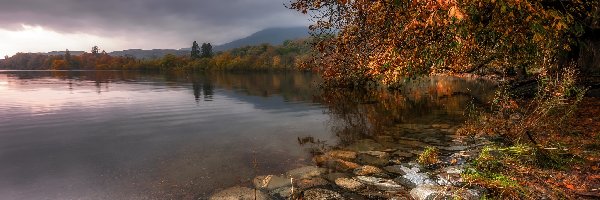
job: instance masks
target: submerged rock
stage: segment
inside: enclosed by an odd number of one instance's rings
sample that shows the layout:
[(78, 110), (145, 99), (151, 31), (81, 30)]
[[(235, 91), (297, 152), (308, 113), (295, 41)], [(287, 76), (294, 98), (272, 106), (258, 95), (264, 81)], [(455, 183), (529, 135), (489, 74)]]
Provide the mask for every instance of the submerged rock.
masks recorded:
[(379, 158), (383, 158), (385, 159), (389, 158), (389, 154), (385, 152), (379, 151), (362, 151), (358, 153), (361, 154), (365, 154)]
[(315, 189), (310, 189), (303, 192), (303, 199), (312, 200), (340, 200), (345, 199), (338, 193), (330, 190), (319, 188), (313, 188)]
[(357, 157), (356, 161), (361, 164), (367, 165), (380, 166), (384, 166), (388, 164), (389, 162), (390, 161), (386, 158), (382, 158), (374, 156), (367, 154), (359, 154)]
[(353, 160), (357, 157), (357, 153), (352, 151), (332, 150), (334, 151), (332, 151), (326, 152), (325, 155), (330, 157), (342, 159), (347, 160)]
[(361, 189), (365, 186), (362, 183), (353, 179), (347, 178), (339, 178), (335, 180), (336, 185), (347, 190), (354, 191), (356, 191)]
[(369, 139), (363, 139), (365, 140), (360, 140), (355, 143), (344, 148), (351, 151), (359, 152), (360, 151), (368, 151), (381, 150), (385, 149), (382, 145), (373, 140)]
[(321, 166), (326, 167), (330, 169), (332, 169), (336, 171), (347, 172), (355, 169), (361, 166), (353, 162), (347, 161), (340, 159), (333, 159), (331, 160), (326, 160), (319, 164)]
[(312, 187), (328, 185), (329, 183), (328, 181), (324, 179), (319, 177), (315, 177), (315, 178), (306, 179), (302, 179), (298, 181), (295, 183), (298, 187), (299, 189), (303, 189), (312, 188)]
[(327, 170), (326, 169), (313, 166), (305, 166), (307, 167), (303, 167), (291, 170), (287, 172), (286, 173), (286, 177), (290, 178), (299, 179), (303, 179), (320, 176), (321, 175), (327, 172)]
[(268, 195), (265, 194), (259, 190), (257, 190), (249, 188), (236, 186), (236, 187), (229, 188), (216, 193), (209, 198), (211, 200), (262, 200), (266, 200), (270, 199)]
[(262, 189), (272, 190), (278, 188), (287, 186), (291, 186), (291, 179), (273, 175), (269, 175), (267, 176), (258, 176), (253, 179), (253, 183), (255, 187), (255, 188)]
[(391, 180), (387, 179), (365, 176), (357, 176), (356, 179), (357, 180), (362, 183), (368, 185), (374, 186), (378, 188), (380, 190), (399, 190), (403, 188), (402, 186), (398, 184)]
[[(293, 191), (292, 187), (282, 187), (271, 191), (269, 194), (274, 197), (280, 199), (291, 199), (292, 195), (293, 195)], [(296, 192), (295, 190), (294, 192)]]

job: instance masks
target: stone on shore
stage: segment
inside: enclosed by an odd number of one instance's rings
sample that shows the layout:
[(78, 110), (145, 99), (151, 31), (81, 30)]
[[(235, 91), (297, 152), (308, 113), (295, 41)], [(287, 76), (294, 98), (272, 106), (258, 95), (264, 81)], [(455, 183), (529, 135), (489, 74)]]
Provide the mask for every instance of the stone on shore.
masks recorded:
[(415, 188), (410, 191), (410, 194), (413, 199), (418, 200), (424, 200), (443, 199), (452, 199), (452, 196), (448, 194), (447, 193), (444, 188), (444, 187), (428, 185), (422, 185), (420, 186)]
[(254, 188), (271, 190), (287, 186), (291, 186), (291, 182), (289, 178), (286, 178), (278, 176), (273, 175), (270, 175), (266, 176), (258, 176), (253, 179), (253, 183), (255, 187)]
[(358, 168), (354, 169), (353, 173), (356, 175), (360, 176), (364, 176), (369, 175), (383, 173), (383, 170), (374, 166), (365, 165)]
[(315, 178), (306, 179), (302, 179), (298, 181), (295, 181), (295, 186), (296, 184), (298, 188), (303, 190), (306, 189), (314, 187), (328, 185), (329, 183), (328, 181), (322, 178), (318, 177), (313, 177)]
[(399, 175), (404, 175), (407, 173), (401, 168), (404, 166), (400, 165), (390, 165), (392, 166), (387, 166), (382, 169), (386, 170), (388, 172)]
[(332, 158), (337, 158), (350, 161), (355, 159), (358, 153), (351, 151), (334, 150), (325, 153), (325, 156), (334, 157)]
[(265, 194), (259, 190), (257, 190), (249, 188), (236, 186), (236, 187), (229, 188), (216, 193), (209, 198), (211, 200), (262, 200), (266, 200), (270, 199), (268, 195)]
[(384, 166), (388, 164), (389, 162), (390, 161), (386, 158), (382, 158), (375, 156), (367, 154), (359, 154), (357, 157), (356, 161), (361, 164), (366, 165), (380, 166)]
[(400, 185), (391, 180), (387, 179), (365, 176), (357, 176), (356, 179), (357, 180), (362, 183), (368, 185), (374, 186), (376, 187), (380, 190), (389, 191), (393, 191), (402, 189), (403, 187)]
[(335, 180), (336, 185), (347, 190), (354, 191), (356, 191), (361, 189), (365, 186), (362, 183), (353, 179), (347, 178), (339, 178)]
[(338, 193), (330, 190), (319, 188), (313, 188), (315, 189), (310, 189), (303, 192), (303, 199), (312, 200), (340, 200), (345, 199)]
[(299, 179), (305, 179), (319, 176), (327, 172), (327, 170), (326, 169), (313, 166), (305, 166), (307, 167), (303, 167), (291, 170), (286, 173), (286, 177), (290, 178)]

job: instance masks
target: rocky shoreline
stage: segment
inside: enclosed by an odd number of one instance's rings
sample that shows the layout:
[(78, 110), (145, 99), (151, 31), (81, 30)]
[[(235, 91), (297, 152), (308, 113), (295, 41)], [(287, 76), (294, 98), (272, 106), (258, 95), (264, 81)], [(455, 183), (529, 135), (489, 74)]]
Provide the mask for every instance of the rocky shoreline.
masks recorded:
[[(480, 199), (485, 190), (481, 188), (473, 187), (463, 181), (461, 175), (469, 161), (477, 156), (481, 142), (470, 141), (472, 145), (466, 145), (465, 139), (455, 135), (456, 128), (446, 124), (420, 125), (413, 125), (400, 126), (392, 133), (402, 133), (380, 136), (356, 141), (351, 144), (341, 147), (332, 148), (313, 157), (314, 166), (307, 166), (290, 170), (284, 174), (256, 176), (253, 180), (254, 188), (236, 186), (217, 192), (210, 197), (211, 200), (248, 199), (416, 199), (420, 200), (431, 199)], [(423, 166), (416, 163), (416, 158), (425, 146), (433, 146), (441, 151), (439, 162), (428, 166)], [(442, 141), (431, 135), (442, 136), (451, 140)], [(410, 134), (422, 131), (423, 134)], [(406, 132), (407, 128), (414, 132)]]

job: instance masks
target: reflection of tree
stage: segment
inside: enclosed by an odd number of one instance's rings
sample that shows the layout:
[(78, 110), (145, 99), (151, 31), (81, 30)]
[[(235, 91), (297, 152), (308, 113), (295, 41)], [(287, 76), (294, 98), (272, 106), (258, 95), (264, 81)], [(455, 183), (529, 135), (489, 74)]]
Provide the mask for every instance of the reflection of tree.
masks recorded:
[[(434, 78), (416, 80), (405, 85), (398, 91), (372, 90), (343, 90), (335, 89), (323, 91), (316, 97), (316, 101), (327, 106), (333, 131), (339, 138), (343, 145), (359, 139), (386, 134), (389, 128), (399, 124), (421, 124), (444, 123), (454, 124), (463, 120), (463, 114), (467, 105), (473, 102), (485, 101), (491, 93), (492, 88), (480, 82), (448, 77), (432, 77)], [(472, 99), (481, 99), (475, 101)]]

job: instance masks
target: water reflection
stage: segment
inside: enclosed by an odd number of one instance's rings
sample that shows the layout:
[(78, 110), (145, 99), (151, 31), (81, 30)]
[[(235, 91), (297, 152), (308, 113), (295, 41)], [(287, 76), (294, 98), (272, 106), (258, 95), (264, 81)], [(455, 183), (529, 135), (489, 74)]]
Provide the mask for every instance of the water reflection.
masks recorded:
[(421, 144), (440, 144), (449, 139), (454, 125), (461, 121), (466, 106), (472, 103), (486, 102), (493, 88), (489, 84), (476, 80), (439, 77), (411, 82), (398, 91), (376, 91), (318, 90), (319, 76), (305, 73), (271, 73), (239, 74), (223, 73), (191, 74), (179, 72), (169, 73), (150, 73), (127, 71), (2, 71), (0, 75), (0, 164), (0, 196), (4, 199), (179, 199), (204, 198), (217, 189), (238, 184), (249, 185), (251, 178), (257, 175), (281, 173), (288, 169), (311, 163), (311, 155), (332, 147), (349, 146), (365, 140), (373, 140), (390, 148), (415, 148), (416, 142), (405, 142), (417, 137)]
[(281, 173), (288, 169), (310, 163), (310, 154), (296, 142), (298, 137), (311, 136), (319, 140), (336, 142), (323, 122), (327, 119), (322, 106), (311, 103), (314, 88), (312, 75), (292, 73), (272, 74), (221, 74), (149, 73), (114, 71), (92, 72), (88, 71), (68, 72), (6, 72), (0, 72), (1, 91), (0, 111), (0, 196), (4, 199), (179, 199), (204, 198), (220, 188), (241, 184), (249, 185), (255, 175), (270, 173)]
[[(330, 124), (332, 131), (340, 140), (342, 146), (349, 145), (359, 140), (372, 138), (380, 138), (384, 136), (390, 136), (405, 132), (401, 127), (412, 126), (421, 126), (425, 127), (417, 130), (413, 128), (412, 133), (420, 138), (424, 137), (426, 130), (425, 126), (434, 124), (453, 127), (464, 121), (467, 108), (472, 104), (482, 104), (489, 101), (492, 97), (494, 86), (491, 82), (481, 80), (450, 77), (434, 77), (430, 78), (423, 78), (408, 82), (397, 91), (377, 90), (343, 90), (337, 89), (321, 91), (315, 100), (327, 107), (327, 113), (330, 117)], [(432, 134), (441, 137), (454, 132), (450, 130), (443, 134), (436, 131)], [(442, 138), (442, 140), (449, 140), (449, 138)]]

